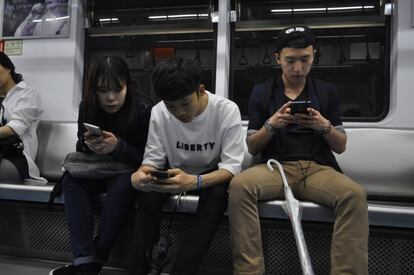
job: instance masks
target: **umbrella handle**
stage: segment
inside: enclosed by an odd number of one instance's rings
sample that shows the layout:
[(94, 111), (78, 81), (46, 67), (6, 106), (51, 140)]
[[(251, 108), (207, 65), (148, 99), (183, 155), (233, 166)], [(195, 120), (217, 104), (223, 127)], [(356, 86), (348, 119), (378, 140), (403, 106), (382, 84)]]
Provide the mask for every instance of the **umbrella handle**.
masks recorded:
[(266, 164), (268, 168), (270, 171), (274, 171), (273, 165), (276, 165), (278, 167), (280, 175), (281, 175), (284, 186), (286, 188), (290, 189), (289, 184), (288, 186), (287, 180), (283, 171), (283, 168), (279, 162), (273, 159), (269, 159)]

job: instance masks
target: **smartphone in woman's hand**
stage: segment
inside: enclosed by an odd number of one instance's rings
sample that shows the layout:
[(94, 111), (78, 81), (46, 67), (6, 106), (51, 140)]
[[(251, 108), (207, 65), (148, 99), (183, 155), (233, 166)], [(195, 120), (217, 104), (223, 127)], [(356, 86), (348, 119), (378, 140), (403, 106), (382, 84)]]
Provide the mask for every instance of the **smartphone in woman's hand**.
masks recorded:
[(95, 125), (87, 123), (83, 123), (84, 126), (88, 131), (91, 135), (95, 136), (99, 136), (103, 135), (103, 132), (101, 128)]

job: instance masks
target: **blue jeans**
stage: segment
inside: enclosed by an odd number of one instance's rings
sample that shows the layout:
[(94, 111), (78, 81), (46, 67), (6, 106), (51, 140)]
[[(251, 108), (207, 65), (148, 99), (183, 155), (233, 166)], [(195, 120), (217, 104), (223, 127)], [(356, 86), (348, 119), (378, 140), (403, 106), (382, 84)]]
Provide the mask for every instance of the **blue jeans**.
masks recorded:
[[(132, 186), (130, 180), (131, 174), (123, 174), (106, 179), (96, 180), (91, 180), (73, 177), (67, 173), (65, 173), (62, 180), (64, 196), (65, 196), (65, 210), (67, 218), (70, 235), (72, 250), (74, 257), (74, 264), (78, 265), (93, 262), (104, 263), (108, 258), (111, 250), (119, 234), (128, 220), (137, 197), (138, 192)], [(100, 223), (97, 236), (93, 240), (93, 214), (92, 199), (99, 193), (107, 193), (102, 210), (100, 219)]]
[[(227, 200), (228, 196), (227, 192), (228, 184), (220, 184), (205, 188), (195, 191), (199, 196), (197, 211), (193, 218), (187, 234), (176, 258), (174, 265), (170, 274), (175, 275), (191, 275), (196, 274), (212, 240), (219, 224), (227, 207)], [(144, 275), (148, 274), (149, 269), (147, 257), (160, 236), (161, 218), (161, 212), (164, 201), (170, 196), (169, 194), (152, 192), (142, 192), (139, 196), (139, 207), (135, 219), (129, 274), (134, 275)]]

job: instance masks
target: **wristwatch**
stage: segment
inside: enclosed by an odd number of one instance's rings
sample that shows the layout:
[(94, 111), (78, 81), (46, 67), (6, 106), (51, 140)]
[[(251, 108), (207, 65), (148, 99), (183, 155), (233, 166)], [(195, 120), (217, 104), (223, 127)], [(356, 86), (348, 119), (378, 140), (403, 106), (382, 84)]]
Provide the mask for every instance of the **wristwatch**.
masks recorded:
[(274, 132), (276, 129), (277, 128), (273, 126), (269, 121), (269, 119), (267, 119), (264, 124), (264, 129), (265, 127), (266, 132)]

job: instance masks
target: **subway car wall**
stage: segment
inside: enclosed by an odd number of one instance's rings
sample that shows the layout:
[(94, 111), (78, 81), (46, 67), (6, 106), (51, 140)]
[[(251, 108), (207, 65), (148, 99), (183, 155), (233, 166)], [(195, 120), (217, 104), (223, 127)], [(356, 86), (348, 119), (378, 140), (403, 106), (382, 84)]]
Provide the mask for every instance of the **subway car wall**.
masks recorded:
[[(247, 114), (247, 103), (253, 85), (270, 76), (278, 69), (273, 58), (274, 41), (280, 28), (291, 23), (303, 22), (313, 24), (320, 43), (319, 63), (314, 66), (312, 74), (332, 82), (336, 85), (341, 95), (343, 116), (346, 124), (355, 127), (413, 127), (410, 103), (414, 100), (409, 90), (413, 86), (414, 48), (413, 29), (411, 25), (410, 3), (403, 1), (395, 2), (392, 16), (384, 17), (382, 8), (365, 16), (345, 13), (340, 16), (331, 16), (327, 19), (320, 17), (314, 19), (307, 13), (289, 18), (279, 15), (275, 18), (268, 14), (263, 19), (254, 7), (264, 10), (271, 1), (261, 1), (255, 6), (252, 1), (230, 1), (237, 14), (236, 22), (231, 23), (231, 55), (229, 94), (231, 99), (238, 103), (245, 119)], [(23, 55), (11, 57), (28, 82), (40, 92), (45, 104), (44, 120), (76, 121), (77, 107), (82, 95), (82, 87), (90, 64), (97, 55), (111, 52), (122, 56), (126, 59), (141, 90), (151, 95), (149, 75), (154, 61), (153, 52), (154, 48), (175, 48), (175, 53), (201, 61), (205, 85), (212, 91), (221, 95), (221, 91), (214, 91), (216, 75), (216, 62), (217, 24), (211, 22), (211, 12), (217, 11), (217, 1), (184, 1), (179, 1), (175, 7), (165, 1), (151, 1), (157, 15), (149, 15), (150, 1), (84, 1), (71, 0), (71, 23), (70, 36), (66, 38), (44, 39), (23, 39)], [(197, 15), (196, 19), (180, 20), (171, 20), (166, 24), (159, 19), (150, 21), (148, 16), (161, 16), (166, 10), (175, 15), (181, 12)], [(369, 26), (338, 27), (340, 22), (362, 17), (374, 22)], [(62, 100), (70, 103), (65, 109), (53, 103)], [(120, 23), (99, 21), (106, 18), (119, 18)], [(248, 63), (240, 66), (239, 61), (243, 51)], [(146, 16), (133, 16), (137, 11), (146, 12)], [(137, 4), (146, 3), (147, 7), (132, 7)], [(86, 18), (87, 25), (83, 24), (79, 18)], [(170, 29), (161, 29), (162, 24), (168, 25)], [(124, 12), (128, 20), (123, 19)]]
[[(322, 79), (335, 84), (341, 99), (342, 116), (345, 121), (354, 121), (365, 120), (377, 121), (383, 118), (388, 112), (389, 92), (389, 69), (384, 64), (384, 40), (381, 28), (370, 29), (370, 35), (373, 39), (372, 42), (367, 42), (355, 35), (349, 34), (346, 41), (341, 41), (341, 35), (331, 35), (325, 30), (316, 30), (319, 43), (317, 51), (317, 56), (310, 75), (316, 78)], [(276, 64), (274, 55), (275, 45), (275, 39), (269, 39), (265, 37), (275, 37), (276, 33), (267, 31), (260, 33), (250, 33), (251, 38), (236, 36), (233, 59), (233, 68), (232, 72), (234, 77), (232, 97), (238, 104), (243, 114), (247, 120), (247, 106), (250, 93), (254, 85), (281, 73), (280, 67)]]
[(86, 66), (90, 66), (97, 56), (104, 54), (114, 54), (123, 57), (130, 67), (132, 76), (139, 90), (156, 100), (151, 83), (151, 72), (157, 62), (167, 58), (172, 55), (176, 55), (192, 59), (199, 65), (202, 71), (202, 82), (208, 90), (214, 93), (215, 79), (215, 54), (216, 36), (213, 24), (211, 22), (210, 14), (215, 8), (217, 1), (176, 1), (172, 4), (167, 1), (122, 1), (118, 2), (104, 0), (106, 1), (88, 1), (88, 17), (91, 23), (91, 28), (87, 31)]
[[(232, 46), (230, 54), (231, 58), (230, 70), (229, 97), (239, 105), (243, 119), (247, 119), (247, 105), (253, 86), (277, 74), (279, 70), (273, 55), (278, 30), (286, 25), (309, 21), (311, 25), (323, 20), (313, 29), (319, 42), (316, 58), (311, 75), (335, 84), (341, 97), (343, 121), (367, 121), (374, 122), (382, 120), (388, 113), (390, 90), (389, 78), (390, 70), (390, 32), (391, 22), (381, 11), (381, 1), (363, 1), (366, 8), (347, 12), (307, 13), (293, 12), (276, 14), (272, 8), (279, 7), (283, 10), (285, 0), (277, 4), (270, 1), (251, 2), (253, 1), (230, 1), (237, 12), (237, 22), (231, 25)], [(209, 14), (217, 8), (217, 1), (180, 1), (171, 6), (162, 1), (122, 1), (118, 3), (111, 1), (88, 1), (88, 15), (93, 27), (88, 30), (86, 54), (88, 67), (98, 55), (111, 53), (124, 57), (130, 66), (133, 77), (140, 90), (154, 98), (151, 88), (150, 75), (155, 62), (161, 59), (157, 53), (161, 50), (170, 50), (170, 53), (194, 59), (202, 67), (203, 81), (209, 91), (215, 92), (215, 63), (216, 31)], [(326, 4), (330, 6), (340, 5), (339, 1), (309, 1), (308, 5), (317, 5)], [(290, 1), (294, 7), (304, 5), (303, 1)], [(168, 25), (170, 29), (160, 30), (162, 24)], [(350, 1), (356, 5), (362, 1)]]
[(192, 59), (199, 65), (202, 70), (202, 82), (206, 87), (206, 89), (214, 93), (215, 73), (214, 44), (214, 39), (210, 33), (206, 34), (195, 34), (189, 35), (179, 34), (142, 36), (116, 37), (101, 37), (89, 39), (88, 46), (88, 65), (92, 64), (98, 56), (106, 54), (113, 54), (122, 57), (127, 63), (130, 69), (132, 77), (139, 91), (151, 97), (156, 100), (155, 96), (152, 90), (151, 77), (151, 73), (157, 61), (164, 59), (172, 54)]
[(312, 27), (318, 43), (315, 59), (311, 73), (312, 77), (323, 79), (336, 85), (341, 101), (342, 116), (344, 121), (380, 121), (388, 114), (389, 94), (391, 20), (382, 11), (383, 7), (380, 1), (348, 1), (344, 2), (334, 1), (279, 1), (278, 5), (271, 1), (258, 2), (246, 0), (240, 0), (235, 2), (235, 8), (238, 12), (238, 19), (232, 33), (232, 64), (231, 71), (232, 75), (231, 98), (238, 103), (243, 115), (247, 120), (247, 106), (250, 93), (254, 85), (280, 73), (280, 67), (276, 64), (274, 54), (278, 32), (282, 27), (290, 25), (308, 25)]

